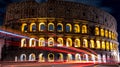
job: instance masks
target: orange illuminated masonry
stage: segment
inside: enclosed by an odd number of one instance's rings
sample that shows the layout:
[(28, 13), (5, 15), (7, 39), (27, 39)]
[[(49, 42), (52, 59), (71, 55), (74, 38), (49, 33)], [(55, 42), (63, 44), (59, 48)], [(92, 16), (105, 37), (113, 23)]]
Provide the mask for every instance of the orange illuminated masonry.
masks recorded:
[(59, 0), (48, 0), (44, 2), (39, 3), (34, 0), (26, 0), (21, 2), (13, 3), (9, 4), (6, 11), (5, 21), (3, 25), (0, 29), (0, 34), (2, 49), (1, 60), (4, 61), (25, 62), (27, 61), (32, 62), (36, 61), (41, 63), (44, 62), (80, 62), (91, 62), (96, 63), (119, 62), (119, 53), (118, 46), (119, 44), (117, 39), (118, 35), (116, 31), (117, 29), (117, 23), (113, 16), (112, 16), (108, 13), (102, 10), (95, 7), (89, 6), (84, 4), (65, 1)]

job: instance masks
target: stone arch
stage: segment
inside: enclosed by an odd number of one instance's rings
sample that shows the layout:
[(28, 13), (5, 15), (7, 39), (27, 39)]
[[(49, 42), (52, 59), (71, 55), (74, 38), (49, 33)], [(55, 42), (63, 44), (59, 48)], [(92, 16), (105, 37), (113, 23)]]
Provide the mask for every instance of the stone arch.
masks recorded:
[(54, 54), (53, 53), (49, 53), (48, 56), (48, 62), (54, 62)]
[(29, 61), (35, 61), (36, 59), (36, 57), (34, 53), (33, 53), (29, 55)]
[(83, 58), (82, 56), (83, 61), (87, 61), (88, 63), (89, 59), (88, 54), (83, 54)]
[(97, 57), (99, 63), (103, 62), (102, 61), (102, 58), (100, 54), (98, 54)]
[(63, 38), (59, 38), (57, 39), (58, 45), (56, 46), (63, 46)]
[(28, 28), (27, 24), (25, 23), (23, 23), (22, 26), (21, 31), (23, 32), (27, 32)]
[(45, 29), (45, 23), (39, 23), (39, 31), (44, 31)]
[(36, 30), (36, 24), (35, 23), (31, 23), (30, 26), (30, 30), (31, 32), (35, 32)]
[(58, 53), (58, 61), (63, 61), (64, 58), (62, 53)]
[(106, 55), (104, 54), (103, 53), (102, 58), (103, 63), (106, 63)]
[(81, 57), (80, 54), (76, 53), (78, 54), (75, 54), (75, 60), (77, 61), (81, 61)]
[(95, 55), (93, 54), (91, 54), (91, 61), (95, 62)]
[(40, 52), (39, 56), (39, 60), (37, 61), (41, 62), (45, 62), (45, 58), (42, 52), (41, 54)]
[(24, 38), (22, 39), (21, 40), (21, 47), (26, 47), (27, 46), (26, 41), (26, 39)]
[(72, 31), (72, 27), (71, 24), (67, 23), (69, 24), (66, 24), (66, 32), (71, 32)]
[(45, 46), (45, 38), (39, 38), (39, 46)]
[(30, 38), (29, 43), (29, 47), (35, 47), (36, 46), (36, 42), (35, 38)]
[(71, 61), (73, 58), (72, 59), (72, 54), (67, 54), (67, 61)]
[(53, 45), (54, 47), (54, 38), (50, 37), (48, 40), (48, 46), (52, 47)]
[(87, 33), (87, 26), (86, 25), (82, 25), (82, 33)]
[(48, 26), (48, 31), (54, 31), (54, 23), (49, 23)]
[(72, 47), (72, 39), (71, 38), (67, 38), (66, 41), (66, 46), (68, 47)]
[(77, 38), (76, 40), (75, 38), (74, 47), (80, 47), (80, 39)]
[(62, 32), (63, 30), (63, 24), (62, 23), (58, 23), (57, 26), (57, 30), (58, 32)]
[(79, 33), (80, 31), (80, 26), (77, 24), (75, 24), (74, 27), (74, 31), (75, 33)]
[(21, 54), (20, 59), (20, 61), (26, 61), (26, 54)]

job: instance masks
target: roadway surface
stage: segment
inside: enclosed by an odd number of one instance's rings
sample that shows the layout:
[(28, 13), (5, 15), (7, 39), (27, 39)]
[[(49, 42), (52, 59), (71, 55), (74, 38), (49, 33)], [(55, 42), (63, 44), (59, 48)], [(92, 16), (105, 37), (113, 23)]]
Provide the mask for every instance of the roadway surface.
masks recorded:
[(101, 64), (87, 63), (76, 63), (68, 62), (70, 63), (64, 62), (50, 62), (52, 63), (48, 62), (44, 63), (34, 62), (1, 62), (0, 65), (0, 67), (120, 67), (119, 65), (114, 63), (113, 65), (113, 63)]

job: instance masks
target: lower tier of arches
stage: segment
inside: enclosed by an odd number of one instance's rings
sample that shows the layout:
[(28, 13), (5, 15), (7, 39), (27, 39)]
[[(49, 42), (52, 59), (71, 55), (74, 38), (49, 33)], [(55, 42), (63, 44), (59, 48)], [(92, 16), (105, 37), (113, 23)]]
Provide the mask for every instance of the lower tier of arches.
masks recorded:
[(45, 62), (69, 62), (73, 61), (78, 62), (97, 62), (102, 63), (111, 62), (115, 62), (114, 58), (116, 57), (112, 56), (111, 56), (103, 54), (102, 55), (100, 54), (95, 55), (93, 54), (90, 55), (86, 54), (81, 54), (77, 53), (73, 55), (74, 54), (70, 54), (56, 53), (58, 54), (52, 53), (48, 53), (47, 55), (43, 53), (41, 53), (38, 55), (37, 55), (33, 53), (32, 53), (28, 55), (24, 54), (19, 55), (21, 56), (15, 56), (15, 60), (16, 62), (19, 61), (23, 62), (25, 61), (29, 61), (33, 62), (31, 61)]

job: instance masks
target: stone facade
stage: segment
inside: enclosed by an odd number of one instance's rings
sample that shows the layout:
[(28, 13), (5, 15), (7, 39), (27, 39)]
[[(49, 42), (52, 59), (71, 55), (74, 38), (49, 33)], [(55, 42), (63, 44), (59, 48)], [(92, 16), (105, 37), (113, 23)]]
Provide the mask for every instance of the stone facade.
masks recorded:
[[(58, 53), (56, 52), (58, 51), (53, 51), (59, 49), (59, 51), (62, 52), (61, 50), (65, 51), (65, 50), (69, 51), (72, 53), (76, 52), (77, 53), (84, 54), (81, 56), (85, 56), (87, 59), (82, 58), (82, 60), (86, 60), (87, 61), (92, 59), (89, 58), (91, 57), (87, 58), (89, 56), (94, 56), (92, 55), (87, 55), (77, 51), (68, 49), (69, 48), (75, 47), (75, 43), (79, 43), (80, 46), (77, 46), (76, 50), (77, 49), (83, 50), (92, 53), (91, 51), (92, 51), (98, 54), (99, 58), (99, 60), (93, 59), (91, 60), (93, 61), (97, 61), (101, 62), (101, 61), (105, 62), (108, 61), (109, 63), (109, 58), (116, 59), (113, 61), (117, 61), (119, 50), (118, 52), (118, 48), (119, 42), (118, 44), (117, 37), (118, 35), (116, 31), (117, 29), (117, 23), (114, 17), (112, 16), (108, 13), (102, 10), (95, 7), (86, 5), (79, 3), (70, 2), (58, 0), (47, 0), (49, 1), (39, 3), (33, 0), (27, 0), (16, 3), (13, 3), (8, 6), (6, 11), (6, 15), (4, 25), (6, 28), (10, 28), (16, 30), (17, 30), (24, 34), (30, 34), (35, 36), (29, 36), (30, 38), (28, 39), (22, 38), (18, 39), (18, 41), (17, 47), (14, 47), (13, 43), (8, 43), (10, 44), (7, 48), (6, 58), (5, 56), (3, 59), (4, 60), (14, 60), (15, 58), (15, 56), (18, 61), (29, 60), (39, 60), (42, 56), (42, 61), (40, 62), (43, 62), (43, 60), (52, 62), (58, 60), (61, 55), (65, 56), (59, 60), (68, 60), (68, 61), (72, 60), (76, 60), (76, 56), (78, 56), (78, 54), (74, 55), (72, 54), (68, 54), (64, 52), (62, 53), (64, 54)], [(57, 42), (59, 38), (61, 38), (63, 39), (62, 46), (68, 47), (66, 49), (64, 48), (56, 47)], [(44, 38), (45, 39), (45, 43), (44, 47), (41, 47), (39, 42), (42, 42), (38, 39), (40, 38)], [(45, 28), (43, 31), (43, 29), (39, 29), (41, 28), (40, 24), (43, 23)], [(51, 45), (51, 41), (49, 45), (49, 41), (50, 37), (54, 42), (52, 42), (52, 48)], [(69, 26), (71, 31), (69, 31), (67, 32), (68, 29), (66, 29), (67, 25)], [(14, 42), (14, 40), (12, 39), (16, 39), (18, 38), (12, 38), (11, 36), (10, 41)], [(60, 22), (61, 26), (60, 31), (57, 29), (59, 29), (58, 26)], [(51, 32), (50, 24), (53, 24), (53, 28)], [(106, 46), (101, 47), (104, 40)], [(78, 27), (77, 30), (78, 31), (76, 34), (75, 25)], [(94, 48), (91, 47), (91, 41), (92, 39), (92, 44), (94, 44)], [(79, 42), (75, 42), (75, 40), (80, 40), (80, 44)], [(97, 36), (95, 32), (99, 32), (99, 34)], [(116, 56), (112, 53), (117, 52)], [(25, 26), (27, 26), (27, 30), (25, 30)], [(33, 30), (33, 26), (35, 26), (35, 30)], [(96, 31), (96, 27), (100, 28)], [(108, 31), (107, 34), (109, 35), (106, 35), (106, 30)], [(72, 57), (72, 59), (70, 58), (68, 58), (68, 56)], [(106, 61), (104, 61), (104, 58), (106, 58)], [(84, 45), (88, 45), (86, 46), (84, 48)], [(72, 45), (68, 45), (71, 44), (71, 43), (72, 41)], [(35, 38), (34, 39), (30, 39), (33, 38)], [(105, 48), (105, 49), (102, 48), (106, 47)], [(40, 53), (40, 58), (39, 56)], [(30, 58), (32, 57), (33, 59)], [(70, 43), (69, 42), (70, 39)], [(47, 44), (46, 42), (47, 40)], [(112, 47), (111, 45), (112, 43)], [(54, 57), (54, 61), (53, 59)]]

